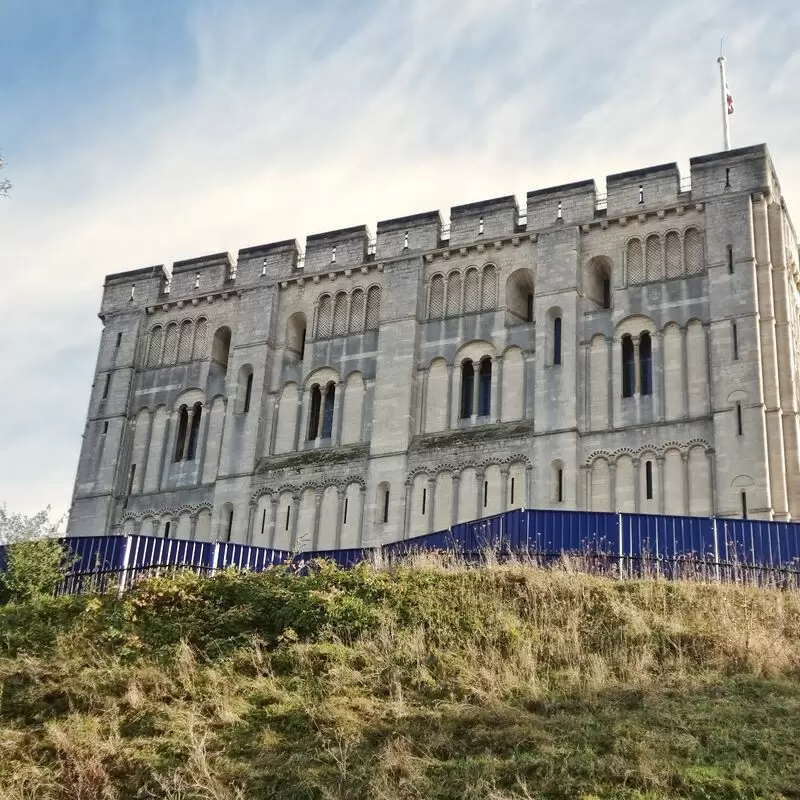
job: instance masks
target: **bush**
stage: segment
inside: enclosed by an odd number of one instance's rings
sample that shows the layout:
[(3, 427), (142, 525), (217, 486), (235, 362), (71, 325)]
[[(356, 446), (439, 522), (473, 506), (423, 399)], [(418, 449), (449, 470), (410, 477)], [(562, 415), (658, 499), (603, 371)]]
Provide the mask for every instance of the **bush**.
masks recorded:
[(6, 546), (6, 571), (0, 574), (0, 602), (25, 602), (36, 598), (52, 596), (58, 584), (65, 576), (64, 549), (62, 544), (59, 540), (46, 538), (35, 540), (19, 541)]

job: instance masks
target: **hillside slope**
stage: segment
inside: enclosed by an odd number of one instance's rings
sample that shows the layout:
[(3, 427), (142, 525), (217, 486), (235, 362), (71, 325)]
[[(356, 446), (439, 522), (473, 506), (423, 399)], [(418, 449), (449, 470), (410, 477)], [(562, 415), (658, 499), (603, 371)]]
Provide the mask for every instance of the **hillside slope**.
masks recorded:
[(0, 608), (0, 796), (5, 800), (67, 798), (152, 798), (231, 800), (235, 798), (435, 800), (471, 798), (800, 798), (800, 594), (742, 587), (654, 581), (622, 582), (520, 566), (465, 569), (422, 565), (387, 571), (364, 566), (346, 573), (327, 567), (305, 578), (278, 570), (259, 575), (226, 573), (207, 580), (188, 574), (145, 582), (124, 598), (69, 598)]

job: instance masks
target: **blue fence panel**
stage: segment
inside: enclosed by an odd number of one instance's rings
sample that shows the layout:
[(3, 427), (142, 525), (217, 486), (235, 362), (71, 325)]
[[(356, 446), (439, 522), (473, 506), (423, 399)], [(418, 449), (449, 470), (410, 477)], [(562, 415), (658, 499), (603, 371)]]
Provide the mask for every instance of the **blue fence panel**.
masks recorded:
[(228, 542), (220, 542), (219, 547), (216, 568), (221, 569), (232, 567), (254, 571), (260, 571), (286, 562), (291, 559), (291, 553), (287, 551)]
[(369, 557), (370, 551), (364, 549), (355, 548), (349, 549), (316, 551), (298, 554), (293, 561), (294, 564), (307, 563), (315, 559), (324, 559), (332, 561), (337, 564), (340, 568), (344, 569), (352, 567)]
[(173, 568), (186, 567), (208, 570), (212, 565), (214, 544), (209, 542), (169, 539), (159, 537), (141, 536), (132, 536), (128, 561), (129, 570), (138, 571), (156, 567)]
[(506, 545), (511, 552), (525, 552), (529, 549), (528, 532), (528, 513), (522, 509), (506, 512), (503, 516), (503, 538)]
[(125, 538), (115, 536), (103, 537), (75, 537), (64, 540), (69, 554), (68, 557), (70, 561), (69, 573), (82, 573), (108, 571), (122, 568), (125, 548)]
[(527, 510), (528, 551), (549, 557), (556, 557), (564, 553), (576, 553), (594, 555), (618, 555), (618, 518), (616, 514), (600, 512), (578, 512), (543, 510)]

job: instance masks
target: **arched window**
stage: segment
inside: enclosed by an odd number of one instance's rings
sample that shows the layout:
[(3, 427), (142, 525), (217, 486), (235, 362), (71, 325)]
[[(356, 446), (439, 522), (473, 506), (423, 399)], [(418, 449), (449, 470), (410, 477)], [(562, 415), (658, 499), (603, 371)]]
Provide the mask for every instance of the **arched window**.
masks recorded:
[(685, 266), (687, 274), (695, 274), (703, 271), (703, 244), (700, 232), (697, 228), (690, 228), (685, 231), (684, 240)]
[(652, 378), (652, 346), (651, 337), (648, 332), (643, 332), (640, 337), (639, 344), (640, 378), (640, 395), (651, 395), (653, 383)]
[(244, 405), (243, 412), (249, 412), (250, 408), (251, 399), (253, 382), (253, 374), (254, 373), (250, 372), (247, 377), (245, 391), (244, 401)]
[(364, 318), (365, 306), (364, 291), (357, 287), (352, 293), (351, 297), (349, 329), (350, 333), (362, 332), (364, 325)]
[(171, 365), (176, 363), (178, 348), (178, 327), (177, 323), (171, 323), (166, 328), (163, 363), (167, 365)]
[(534, 318), (534, 293), (529, 291), (527, 295), (526, 302), (526, 319), (528, 322), (532, 322)]
[(326, 387), (324, 401), (324, 410), (322, 424), (322, 429), (321, 438), (328, 439), (332, 437), (332, 432), (334, 413), (335, 389), (335, 384), (331, 381)]
[(330, 295), (325, 294), (320, 298), (317, 313), (316, 338), (325, 338), (330, 336), (332, 321), (332, 301)]
[(178, 362), (185, 363), (192, 360), (193, 336), (193, 326), (191, 321), (187, 320), (181, 323), (178, 350)]
[(497, 304), (497, 272), (494, 266), (488, 265), (483, 269), (482, 280), (482, 289), (481, 308), (484, 310), (491, 310), (496, 308)]
[(565, 491), (564, 488), (564, 477), (563, 464), (559, 459), (551, 463), (551, 502), (556, 503), (560, 503), (564, 502)]
[(170, 537), (171, 526), (171, 522), (167, 521), (165, 524), (164, 529), (164, 538), (167, 539)]
[(215, 331), (212, 348), (212, 361), (219, 365), (223, 370), (227, 370), (228, 361), (231, 339), (231, 332), (228, 327), (224, 326)]
[(506, 325), (516, 325), (534, 320), (534, 292), (533, 271), (528, 268), (521, 268), (512, 273), (506, 281), (505, 290)]
[(207, 319), (201, 317), (195, 325), (192, 358), (196, 360), (206, 359), (207, 355), (206, 349), (207, 345), (208, 325)]
[(622, 396), (625, 398), (632, 397), (635, 389), (635, 373), (634, 350), (633, 341), (631, 336), (627, 334), (622, 337), (621, 345), (622, 351)]
[(665, 237), (665, 277), (668, 279), (680, 277), (683, 270), (682, 264), (680, 236), (677, 231), (669, 231)]
[(193, 407), (186, 458), (187, 461), (193, 461), (196, 455), (202, 411), (202, 403), (196, 402)]
[(178, 426), (173, 461), (177, 462), (181, 460), (183, 456), (188, 426), (188, 411), (186, 405), (182, 405), (179, 410), (178, 415)]
[(553, 365), (560, 365), (562, 362), (562, 321), (560, 316), (558, 316), (553, 318)]
[(381, 483), (378, 488), (378, 492), (376, 514), (376, 521), (383, 524), (388, 523), (389, 519), (390, 493), (390, 489), (388, 483)]
[(311, 390), (311, 397), (308, 426), (308, 441), (316, 440), (319, 430), (319, 421), (321, 406), (321, 391), (319, 385), (315, 384)]
[(380, 288), (376, 286), (371, 286), (367, 293), (365, 326), (367, 330), (378, 329), (380, 320)]
[(489, 416), (491, 408), (491, 390), (492, 368), (492, 362), (491, 358), (487, 357), (480, 362), (479, 379), (478, 416)]
[(646, 241), (646, 279), (649, 281), (663, 280), (663, 260), (661, 240), (658, 235), (653, 234), (648, 237)]
[(468, 359), (463, 362), (461, 368), (461, 387), (460, 410), (460, 418), (467, 418), (471, 417), (473, 410), (474, 376), (474, 369), (473, 362)]
[(163, 343), (163, 327), (157, 326), (151, 330), (146, 365), (149, 368), (157, 367), (161, 363), (161, 359)]
[(455, 271), (448, 276), (447, 285), (447, 298), (446, 317), (457, 316), (461, 313), (461, 277), (459, 272)]
[(223, 508), (223, 517), (222, 521), (225, 526), (224, 529), (224, 541), (229, 542), (231, 541), (233, 527), (234, 511), (232, 504), (228, 503)]
[(344, 292), (338, 292), (335, 298), (333, 316), (333, 326), (332, 330), (333, 336), (338, 336), (345, 335), (348, 330), (348, 321), (347, 294)]
[(429, 313), (428, 315), (430, 319), (441, 319), (444, 315), (444, 298), (445, 294), (444, 279), (441, 275), (434, 275), (431, 281), (430, 287), (429, 308)]
[(589, 261), (585, 274), (585, 284), (584, 289), (587, 297), (603, 309), (609, 309), (611, 305), (611, 285), (612, 263), (607, 256), (595, 256)]
[(642, 244), (640, 239), (632, 239), (627, 243), (626, 254), (627, 284), (636, 284), (644, 281), (644, 262)]
[(306, 336), (306, 316), (301, 312), (296, 312), (289, 317), (286, 324), (285, 348), (286, 356), (289, 361), (303, 361)]
[(652, 461), (648, 460), (645, 464), (645, 474), (646, 496), (647, 500), (653, 500), (653, 468)]
[(479, 274), (477, 268), (470, 268), (466, 273), (464, 283), (464, 313), (472, 313), (478, 311), (480, 307), (481, 297)]

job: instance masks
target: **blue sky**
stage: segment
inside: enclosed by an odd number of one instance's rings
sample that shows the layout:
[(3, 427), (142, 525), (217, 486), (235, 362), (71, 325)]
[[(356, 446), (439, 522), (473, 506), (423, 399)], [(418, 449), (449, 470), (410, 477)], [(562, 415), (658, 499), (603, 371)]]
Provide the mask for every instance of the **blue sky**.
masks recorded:
[(0, 317), (7, 335), (0, 409), (0, 502), (30, 513), (50, 503), (58, 516), (69, 506), (100, 330), (97, 313), (104, 274), (287, 238), (383, 219), (466, 202), (592, 177), (673, 160), (686, 169), (689, 157), (721, 149), (716, 56), (724, 35), (736, 110), (732, 120), (734, 146), (768, 142), (790, 207), (800, 223), (800, 149), (797, 145), (800, 7), (796, 0), (720, 0), (655, 2), (559, 0), (307, 0), (302, 3), (231, 0), (0, 0), (0, 148), (14, 187), (11, 199), (0, 201)]

